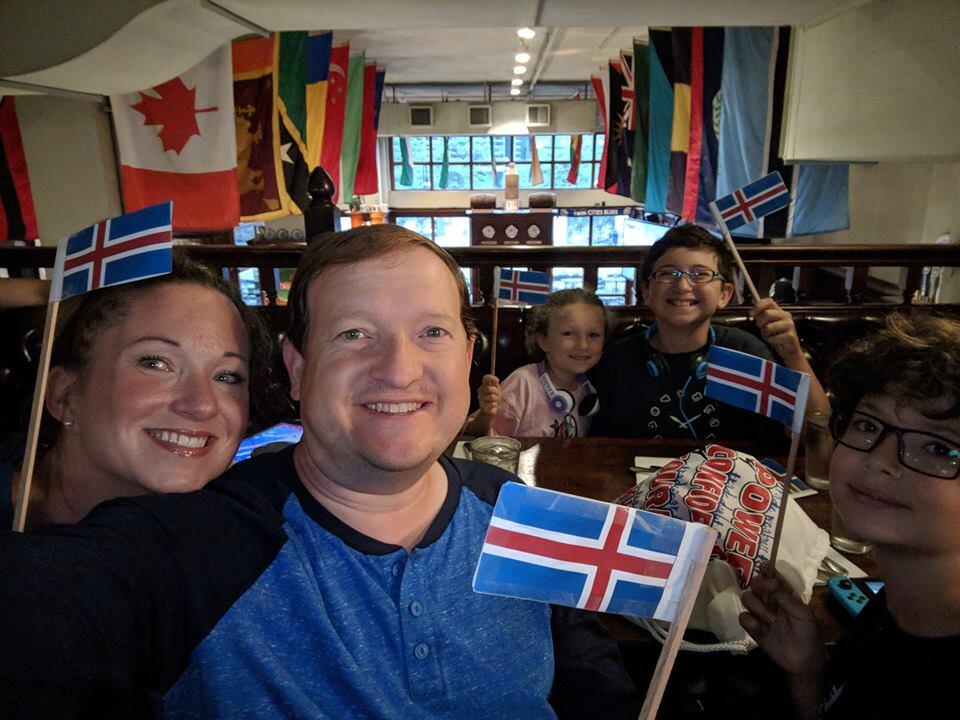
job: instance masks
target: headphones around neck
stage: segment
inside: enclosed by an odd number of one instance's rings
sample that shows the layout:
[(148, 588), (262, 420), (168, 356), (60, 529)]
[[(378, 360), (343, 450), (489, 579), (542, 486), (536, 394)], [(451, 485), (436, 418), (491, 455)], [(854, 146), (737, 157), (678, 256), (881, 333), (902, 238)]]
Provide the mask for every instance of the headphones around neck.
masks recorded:
[[(663, 354), (652, 346), (652, 339), (657, 331), (657, 326), (655, 322), (645, 330), (643, 335), (645, 342), (643, 346), (644, 356), (644, 365), (651, 378), (666, 377), (670, 375), (670, 366)], [(714, 327), (710, 325), (707, 346), (703, 352), (695, 353), (690, 359), (689, 376), (701, 380), (706, 377), (708, 364), (707, 355), (710, 346), (715, 343), (716, 335)]]
[[(571, 413), (576, 405), (573, 395), (569, 391), (557, 388), (548, 375), (545, 362), (541, 361), (537, 367), (540, 382), (546, 394), (551, 408), (560, 413)], [(598, 395), (586, 375), (581, 375), (577, 377), (583, 392), (577, 411), (581, 417), (589, 417), (597, 413), (599, 409)]]

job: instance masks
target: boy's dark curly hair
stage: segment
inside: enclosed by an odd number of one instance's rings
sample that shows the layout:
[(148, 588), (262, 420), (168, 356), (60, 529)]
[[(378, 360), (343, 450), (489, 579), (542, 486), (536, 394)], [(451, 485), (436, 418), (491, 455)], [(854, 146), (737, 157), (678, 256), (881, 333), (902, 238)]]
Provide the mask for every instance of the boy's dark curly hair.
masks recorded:
[[(887, 318), (886, 327), (851, 346), (833, 363), (828, 372), (828, 386), (833, 396), (833, 416), (849, 417), (863, 398), (872, 395), (889, 395), (900, 401), (920, 404), (922, 413), (934, 420), (960, 417), (960, 321), (929, 315), (906, 316), (895, 312)], [(935, 412), (930, 409), (929, 403), (943, 398), (949, 406)]]
[(554, 292), (549, 295), (546, 303), (535, 307), (526, 326), (525, 333), (525, 344), (529, 355), (534, 362), (540, 362), (546, 357), (536, 340), (538, 336), (545, 337), (549, 329), (550, 318), (560, 309), (568, 305), (580, 303), (600, 308), (603, 314), (604, 322), (604, 339), (609, 334), (610, 318), (606, 308), (595, 293), (579, 288), (574, 288)]

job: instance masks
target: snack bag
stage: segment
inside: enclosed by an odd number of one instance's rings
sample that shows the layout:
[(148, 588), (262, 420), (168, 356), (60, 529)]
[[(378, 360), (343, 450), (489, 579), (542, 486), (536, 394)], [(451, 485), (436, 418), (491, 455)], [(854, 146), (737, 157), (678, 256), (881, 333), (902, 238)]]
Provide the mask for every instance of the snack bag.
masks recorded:
[[(720, 640), (753, 643), (736, 619), (743, 608), (739, 596), (763, 562), (770, 558), (777, 517), (783, 496), (783, 482), (754, 457), (713, 443), (669, 462), (645, 482), (621, 496), (615, 502), (649, 511), (711, 526), (719, 533), (690, 622), (691, 627), (712, 631)], [(789, 499), (776, 566), (806, 603), (810, 599), (818, 565), (828, 550), (828, 535), (813, 522), (793, 500)]]

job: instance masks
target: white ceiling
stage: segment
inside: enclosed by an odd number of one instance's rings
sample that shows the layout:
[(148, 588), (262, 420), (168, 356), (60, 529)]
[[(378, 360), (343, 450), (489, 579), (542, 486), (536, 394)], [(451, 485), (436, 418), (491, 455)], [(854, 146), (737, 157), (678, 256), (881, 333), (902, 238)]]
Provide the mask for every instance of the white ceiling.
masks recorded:
[(183, 72), (225, 42), (251, 32), (241, 21), (224, 16), (222, 9), (268, 30), (333, 30), (387, 70), (387, 84), (508, 82), (512, 74), (513, 54), (520, 48), (515, 29), (526, 24), (536, 27), (539, 35), (530, 43), (531, 60), (526, 78), (536, 77), (540, 82), (563, 81), (584, 82), (606, 59), (631, 46), (633, 37), (645, 38), (649, 26), (726, 25), (783, 25), (808, 26), (873, 0), (483, 0), (335, 0), (124, 0), (89, 0), (84, 3), (64, 3), (51, 0), (1, 0), (0, 9), (0, 78), (99, 94), (127, 92), (153, 86)]

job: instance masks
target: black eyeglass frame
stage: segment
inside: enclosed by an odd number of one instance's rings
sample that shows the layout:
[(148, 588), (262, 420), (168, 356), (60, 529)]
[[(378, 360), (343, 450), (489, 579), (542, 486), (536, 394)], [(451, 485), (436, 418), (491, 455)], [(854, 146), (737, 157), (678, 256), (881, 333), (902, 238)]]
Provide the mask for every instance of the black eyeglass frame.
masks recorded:
[[(685, 270), (677, 268), (672, 269), (668, 268), (660, 268), (650, 273), (647, 278), (647, 282), (655, 282), (659, 284), (675, 284), (679, 282), (682, 277), (686, 276), (691, 285), (704, 285), (718, 278), (723, 282), (727, 281), (719, 271), (704, 268), (693, 270)], [(712, 273), (708, 279), (698, 280), (694, 277), (693, 273)], [(669, 280), (666, 275), (661, 279), (656, 277), (658, 273), (669, 273)]]
[[(952, 476), (933, 474), (907, 464), (904, 460), (904, 452), (905, 448), (904, 433), (917, 434), (936, 439), (950, 446), (957, 447), (958, 443), (942, 436), (920, 430), (895, 426), (869, 413), (857, 410), (848, 416), (835, 414), (830, 423), (831, 435), (837, 443), (846, 447), (860, 452), (869, 453), (879, 446), (887, 435), (892, 434), (897, 438), (897, 455), (899, 463), (906, 468), (926, 476), (944, 480), (953, 480), (960, 476), (960, 463)], [(848, 428), (854, 414), (866, 417), (880, 425), (881, 430), (874, 441), (872, 446), (868, 448), (861, 448), (843, 441), (842, 436)]]

